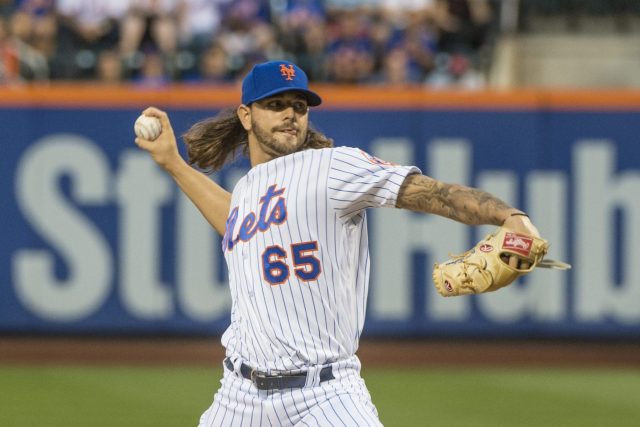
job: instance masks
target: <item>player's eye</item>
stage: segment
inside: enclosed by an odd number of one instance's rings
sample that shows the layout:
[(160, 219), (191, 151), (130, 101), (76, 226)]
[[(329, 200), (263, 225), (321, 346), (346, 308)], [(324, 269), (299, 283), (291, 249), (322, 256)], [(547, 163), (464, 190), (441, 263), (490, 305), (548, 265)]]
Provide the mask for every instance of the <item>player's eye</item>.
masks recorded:
[(308, 106), (306, 102), (301, 100), (297, 100), (289, 102), (282, 100), (275, 99), (269, 101), (265, 104), (263, 104), (264, 108), (274, 111), (279, 112), (283, 111), (290, 107), (292, 108), (296, 114), (306, 114), (308, 110)]
[(267, 103), (266, 107), (271, 110), (276, 111), (282, 111), (286, 108), (286, 104), (283, 102), (279, 100), (272, 100)]
[(306, 102), (302, 101), (295, 101), (291, 104), (294, 110), (297, 114), (305, 114), (308, 110), (308, 106)]

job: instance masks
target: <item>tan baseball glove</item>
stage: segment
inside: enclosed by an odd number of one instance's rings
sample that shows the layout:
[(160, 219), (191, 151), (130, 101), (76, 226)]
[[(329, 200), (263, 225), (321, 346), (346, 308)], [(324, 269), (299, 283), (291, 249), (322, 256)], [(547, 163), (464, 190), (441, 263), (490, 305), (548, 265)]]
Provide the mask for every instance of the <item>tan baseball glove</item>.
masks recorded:
[[(433, 281), (438, 292), (445, 297), (490, 292), (497, 290), (510, 284), (519, 277), (530, 272), (541, 263), (548, 250), (548, 242), (544, 239), (514, 232), (501, 226), (493, 233), (488, 235), (473, 248), (466, 252), (442, 263), (434, 265), (433, 276)], [(517, 263), (513, 263), (513, 256), (517, 257)], [(511, 258), (512, 263), (515, 267), (508, 264)]]

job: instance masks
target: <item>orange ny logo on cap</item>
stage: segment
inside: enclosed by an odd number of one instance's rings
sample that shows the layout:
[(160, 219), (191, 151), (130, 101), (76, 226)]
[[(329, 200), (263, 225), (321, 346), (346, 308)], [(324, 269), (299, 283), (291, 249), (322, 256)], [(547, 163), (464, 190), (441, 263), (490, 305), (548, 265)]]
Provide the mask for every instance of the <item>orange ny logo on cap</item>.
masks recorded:
[(293, 80), (293, 77), (295, 77), (295, 71), (293, 67), (293, 65), (289, 64), (288, 67), (284, 64), (280, 64), (280, 71), (282, 76), (287, 80)]

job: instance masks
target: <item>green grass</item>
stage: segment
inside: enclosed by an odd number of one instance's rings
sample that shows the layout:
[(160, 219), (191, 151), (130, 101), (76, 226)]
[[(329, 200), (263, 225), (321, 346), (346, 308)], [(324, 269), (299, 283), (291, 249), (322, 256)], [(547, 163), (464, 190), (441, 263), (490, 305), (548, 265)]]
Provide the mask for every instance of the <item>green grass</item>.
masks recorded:
[(640, 370), (591, 370), (531, 369), (441, 370), (390, 370), (366, 370), (363, 374), (383, 422), (387, 427), (402, 426), (536, 426), (582, 426), (607, 426), (616, 427), (640, 425)]
[(90, 426), (197, 426), (200, 415), (210, 404), (219, 380), (217, 371), (208, 369), (182, 368), (66, 367), (0, 367), (0, 426), (6, 427), (39, 426), (53, 427)]
[[(482, 369), (383, 369), (365, 368), (363, 374), (385, 426), (537, 426), (640, 426), (640, 370)], [(218, 385), (220, 372), (214, 369), (190, 368), (61, 367), (57, 366), (23, 367), (0, 366), (0, 427), (40, 426), (52, 427), (91, 426), (196, 426), (200, 415), (208, 406)]]

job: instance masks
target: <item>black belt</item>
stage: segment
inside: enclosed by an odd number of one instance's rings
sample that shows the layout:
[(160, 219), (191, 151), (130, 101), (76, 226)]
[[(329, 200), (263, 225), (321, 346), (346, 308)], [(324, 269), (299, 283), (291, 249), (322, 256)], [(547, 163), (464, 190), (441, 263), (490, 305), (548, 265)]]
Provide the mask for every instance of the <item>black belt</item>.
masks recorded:
[[(256, 371), (246, 364), (242, 363), (240, 367), (240, 372), (243, 378), (250, 380), (260, 390), (277, 390), (293, 388), (301, 388), (305, 386), (307, 381), (307, 373), (271, 375)], [(322, 382), (334, 379), (331, 366), (326, 366), (321, 369), (320, 374), (320, 382)], [(234, 367), (233, 362), (228, 358), (224, 358), (224, 364), (228, 370), (234, 371)]]

